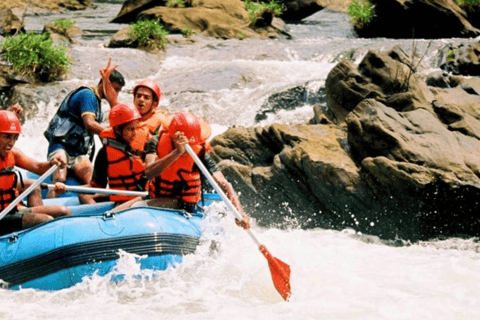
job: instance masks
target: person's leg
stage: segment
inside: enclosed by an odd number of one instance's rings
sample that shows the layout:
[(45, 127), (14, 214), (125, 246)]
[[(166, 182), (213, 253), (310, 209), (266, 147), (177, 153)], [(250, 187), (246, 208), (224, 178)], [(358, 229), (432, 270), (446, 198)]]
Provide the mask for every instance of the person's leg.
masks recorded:
[(86, 184), (90, 183), (93, 173), (93, 165), (87, 156), (83, 155), (76, 157), (74, 161), (73, 170), (77, 179), (78, 179), (81, 184)]
[[(40, 206), (44, 205), (43, 204), (40, 188), (35, 188), (27, 197), (27, 203), (29, 207)], [(29, 179), (25, 179), (27, 180), (19, 181), (17, 184), (17, 189), (19, 193), (20, 194), (29, 187), (36, 182), (34, 181), (36, 180)]]
[[(56, 150), (50, 153), (47, 158), (49, 162), (53, 158), (55, 154), (59, 153), (63, 159), (64, 162), (67, 163), (67, 167), (62, 169), (59, 169), (54, 172), (51, 177), (52, 183), (60, 182), (65, 183), (67, 176), (67, 172), (69, 165), (69, 158), (67, 154), (64, 149), (56, 149)], [(47, 194), (47, 198), (55, 198), (58, 196), (57, 195), (53, 189), (49, 190)]]
[(71, 213), (70, 209), (65, 206), (61, 205), (53, 205), (49, 206), (40, 206), (29, 208), (30, 209), (32, 214), (43, 215), (47, 215), (53, 218), (56, 218), (62, 216), (67, 216), (71, 215)]
[(160, 197), (162, 198), (157, 198), (151, 199), (146, 202), (149, 206), (160, 207), (178, 209), (180, 206), (179, 200), (175, 198), (167, 197)]
[(53, 219), (54, 218), (49, 215), (38, 213), (32, 213), (30, 209), (25, 209), (27, 210), (23, 210), (22, 227), (22, 229), (28, 228), (34, 226), (34, 225), (46, 222), (53, 220)]

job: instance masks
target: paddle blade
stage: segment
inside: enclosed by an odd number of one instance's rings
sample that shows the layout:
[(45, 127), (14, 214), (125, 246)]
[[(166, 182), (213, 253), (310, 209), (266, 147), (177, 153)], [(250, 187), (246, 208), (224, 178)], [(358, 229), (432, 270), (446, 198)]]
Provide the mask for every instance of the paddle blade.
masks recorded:
[(290, 279), (290, 273), (291, 273), (289, 265), (274, 257), (270, 253), (264, 245), (260, 245), (259, 249), (266, 258), (268, 262), (273, 282), (276, 289), (287, 302), (291, 294)]

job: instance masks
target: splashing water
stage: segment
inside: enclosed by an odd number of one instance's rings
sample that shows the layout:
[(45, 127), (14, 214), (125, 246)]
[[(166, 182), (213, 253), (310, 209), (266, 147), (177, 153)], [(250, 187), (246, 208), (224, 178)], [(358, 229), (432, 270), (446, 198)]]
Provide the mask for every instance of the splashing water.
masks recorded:
[[(253, 227), (259, 239), (273, 255), (291, 266), (292, 297), (289, 302), (284, 302), (273, 286), (267, 262), (245, 231), (234, 225), (232, 216), (221, 204), (209, 208), (209, 216), (204, 225), (205, 232), (195, 255), (187, 255), (182, 264), (163, 272), (139, 269), (138, 256), (120, 252), (116, 270), (104, 277), (94, 276), (71, 288), (55, 292), (49, 292), (26, 289), (15, 291), (0, 289), (0, 319), (218, 319), (362, 319), (395, 320), (406, 319), (465, 320), (478, 318), (480, 306), (477, 290), (480, 286), (480, 246), (477, 239), (449, 239), (412, 244), (404, 241), (386, 242), (374, 236), (357, 234), (354, 230), (335, 231), (318, 229), (301, 230), (293, 220), (289, 229), (264, 229)], [(71, 49), (76, 63), (70, 80), (59, 82), (49, 101), (37, 101), (38, 115), (27, 120), (17, 146), (26, 153), (38, 159), (46, 158), (47, 143), (42, 134), (65, 93), (61, 90), (77, 84), (88, 84), (98, 78), (97, 71), (111, 54), (128, 80), (120, 95), (120, 101), (131, 101), (131, 89), (139, 78), (152, 77), (161, 84), (163, 95), (160, 107), (175, 111), (187, 109), (209, 119), (215, 135), (234, 125), (251, 126), (279, 123), (306, 122), (312, 115), (310, 103), (293, 110), (272, 113), (260, 124), (254, 122), (256, 112), (271, 95), (305, 83), (323, 84), (337, 57), (351, 52), (356, 64), (369, 49), (388, 49), (397, 44), (412, 52), (412, 40), (372, 39), (355, 39), (343, 13), (322, 12), (300, 23), (289, 25), (294, 39), (290, 41), (272, 40), (225, 40), (208, 39), (192, 45), (171, 45), (164, 58), (130, 49), (106, 49), (104, 45), (111, 28), (121, 28), (107, 24), (112, 12), (118, 12), (121, 6), (97, 3), (100, 11), (73, 14), (82, 29), (93, 33)], [(441, 39), (434, 42), (425, 58), (425, 65), (433, 64), (435, 50), (456, 39)], [(45, 17), (27, 16), (26, 25), (41, 30), (42, 23), (30, 24)], [(429, 41), (419, 39), (417, 44), (422, 54)], [(59, 15), (64, 18), (72, 18), (67, 14)]]

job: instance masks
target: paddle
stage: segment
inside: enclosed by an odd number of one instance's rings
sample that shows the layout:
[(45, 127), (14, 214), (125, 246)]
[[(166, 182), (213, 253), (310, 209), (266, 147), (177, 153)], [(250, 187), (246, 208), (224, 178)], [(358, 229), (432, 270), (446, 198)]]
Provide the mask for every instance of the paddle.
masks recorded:
[[(80, 193), (93, 194), (97, 193), (107, 195), (116, 195), (135, 196), (139, 196), (143, 197), (148, 195), (148, 191), (136, 191), (124, 190), (108, 189), (88, 187), (76, 186), (66, 185), (65, 187), (66, 191), (70, 191)], [(52, 184), (42, 184), (42, 188), (54, 189), (56, 187)]]
[(0, 220), (14, 208), (20, 202), (27, 196), (55, 171), (58, 169), (57, 165), (53, 165), (29, 187), (25, 190), (9, 205), (0, 213)]
[[(251, 230), (246, 230), (252, 239), (257, 245), (262, 254), (264, 255), (268, 262), (273, 282), (276, 289), (285, 300), (288, 300), (291, 294), (290, 279), (290, 266), (278, 259), (272, 256), (265, 246), (261, 244)], [(202, 172), (226, 204), (229, 209), (241, 220), (242, 216), (213, 178), (207, 169), (188, 144), (187, 143), (186, 149)]]

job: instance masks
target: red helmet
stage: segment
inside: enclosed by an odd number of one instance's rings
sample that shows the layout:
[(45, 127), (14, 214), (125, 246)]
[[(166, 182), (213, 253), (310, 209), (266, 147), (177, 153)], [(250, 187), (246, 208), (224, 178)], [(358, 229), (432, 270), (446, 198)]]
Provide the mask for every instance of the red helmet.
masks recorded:
[(17, 116), (13, 112), (5, 110), (1, 110), (0, 113), (0, 133), (9, 133), (20, 134), (21, 132), (21, 125), (19, 120)]
[(132, 121), (141, 118), (139, 111), (135, 107), (120, 103), (113, 107), (110, 111), (109, 116), (109, 122), (111, 127), (115, 127)]
[(172, 120), (168, 128), (169, 130), (169, 135), (173, 138), (176, 132), (179, 131), (184, 133), (188, 139), (190, 145), (194, 145), (202, 142), (201, 135), (201, 126), (198, 118), (194, 114), (187, 112), (182, 112), (175, 115)]
[(151, 90), (157, 98), (156, 101), (160, 101), (161, 96), (161, 92), (160, 87), (156, 81), (152, 79), (143, 79), (145, 80), (141, 80), (138, 84), (137, 83), (133, 89), (133, 94), (135, 95), (139, 87), (145, 87)]

